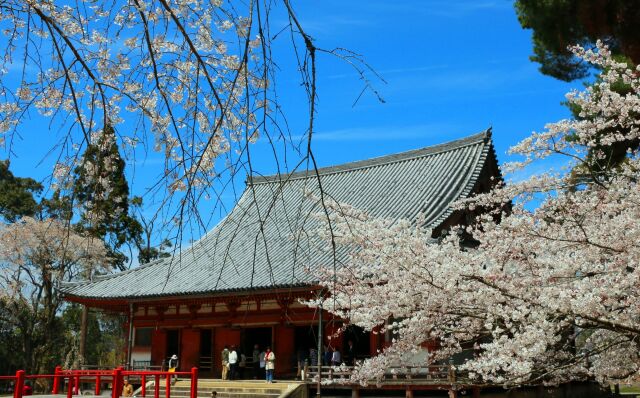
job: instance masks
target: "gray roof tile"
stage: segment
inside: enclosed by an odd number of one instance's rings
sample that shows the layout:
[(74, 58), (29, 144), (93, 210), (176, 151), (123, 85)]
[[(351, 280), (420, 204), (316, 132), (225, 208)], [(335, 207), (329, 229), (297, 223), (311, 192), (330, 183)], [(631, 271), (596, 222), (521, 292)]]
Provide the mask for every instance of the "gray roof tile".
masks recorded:
[[(308, 234), (317, 227), (317, 222), (310, 215), (319, 210), (318, 205), (304, 199), (304, 190), (318, 193), (318, 182), (314, 170), (281, 175), (248, 178), (247, 187), (234, 208), (218, 225), (190, 247), (173, 256), (125, 272), (97, 278), (92, 282), (68, 283), (61, 288), (64, 295), (76, 297), (122, 299), (184, 295), (199, 295), (240, 290), (308, 285), (313, 282), (305, 267), (321, 264), (331, 264), (331, 253), (325, 249), (327, 244)], [(389, 218), (414, 218), (422, 211), (430, 227), (437, 227), (452, 214), (451, 202), (470, 194), (492, 149), (490, 130), (448, 143), (391, 155), (318, 169), (324, 191), (336, 200), (367, 211), (372, 215)], [(344, 248), (338, 249), (337, 261), (344, 261), (348, 254)]]

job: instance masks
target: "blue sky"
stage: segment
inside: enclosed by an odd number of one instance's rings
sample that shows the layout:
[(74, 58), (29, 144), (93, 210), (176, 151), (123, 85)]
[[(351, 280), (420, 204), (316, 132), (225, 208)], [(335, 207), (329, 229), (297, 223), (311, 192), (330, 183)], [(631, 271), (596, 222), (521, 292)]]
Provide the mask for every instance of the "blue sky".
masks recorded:
[(504, 161), (506, 149), (535, 130), (542, 130), (545, 123), (568, 117), (568, 112), (560, 103), (569, 89), (580, 83), (567, 84), (541, 74), (528, 58), (531, 52), (531, 33), (520, 27), (511, 1), (502, 0), (414, 1), (393, 1), (341, 2), (331, 0), (319, 2), (298, 2), (298, 12), (319, 46), (327, 48), (343, 46), (363, 54), (367, 61), (387, 81), (376, 86), (385, 100), (385, 104), (379, 104), (371, 94), (364, 97), (356, 106), (351, 107), (362, 86), (355, 75), (337, 61), (324, 59), (320, 60), (318, 132), (314, 147), (323, 163), (336, 163), (420, 147), (464, 136), (492, 126), (498, 154)]
[[(313, 148), (320, 165), (332, 165), (431, 145), (469, 135), (492, 127), (499, 160), (507, 161), (506, 150), (533, 131), (541, 131), (545, 124), (570, 116), (560, 103), (569, 89), (581, 87), (579, 82), (568, 84), (543, 75), (528, 58), (531, 53), (531, 32), (520, 28), (511, 0), (414, 0), (320, 1), (298, 0), (293, 3), (302, 24), (321, 49), (344, 47), (359, 53), (385, 80), (371, 80), (386, 103), (381, 103), (368, 92), (353, 106), (363, 87), (356, 73), (345, 63), (329, 55), (320, 54), (318, 60), (318, 104), (317, 125)], [(13, 144), (12, 168), (16, 174), (41, 179), (49, 175), (55, 158), (47, 155), (55, 138), (67, 132), (59, 132), (45, 120), (34, 116), (22, 127), (20, 137)], [(276, 84), (293, 135), (303, 134), (307, 123), (307, 106), (286, 37), (274, 48), (280, 70)], [(128, 168), (134, 193), (141, 194), (157, 175), (157, 160), (151, 155), (147, 160), (140, 159)], [(267, 144), (257, 143), (253, 151), (259, 173), (270, 174), (276, 169)], [(272, 31), (278, 31), (287, 21), (274, 15)], [(212, 226), (225, 211), (219, 208), (209, 222)], [(227, 205), (233, 204), (234, 195), (229, 193)], [(0, 151), (0, 158), (7, 158), (7, 152)]]

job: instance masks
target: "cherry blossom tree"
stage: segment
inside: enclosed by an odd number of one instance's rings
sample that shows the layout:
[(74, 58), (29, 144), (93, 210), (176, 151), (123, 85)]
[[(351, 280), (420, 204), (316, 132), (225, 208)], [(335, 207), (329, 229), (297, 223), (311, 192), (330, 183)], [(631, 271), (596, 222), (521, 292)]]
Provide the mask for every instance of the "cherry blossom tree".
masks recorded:
[[(484, 210), (474, 224), (453, 229), (438, 244), (420, 220), (380, 220), (345, 204), (329, 203), (331, 231), (320, 231), (325, 237), (352, 251), (348, 262), (335, 269), (326, 263), (317, 275), (330, 294), (321, 301), (324, 308), (372, 332), (391, 332), (394, 341), (379, 355), (358, 365), (353, 379), (364, 383), (381, 379), (389, 366), (406, 362), (407, 354), (420, 352), (423, 342), (435, 342), (439, 348), (428, 355), (428, 363), (447, 359), (456, 354), (467, 354), (456, 366), (478, 380), (510, 386), (528, 383), (554, 384), (570, 380), (596, 379), (601, 382), (636, 379), (640, 368), (640, 263), (640, 160), (637, 149), (640, 132), (640, 71), (612, 59), (609, 50), (599, 42), (594, 50), (571, 48), (577, 56), (604, 70), (593, 86), (567, 94), (568, 102), (579, 109), (579, 118), (547, 124), (545, 132), (535, 133), (510, 150), (523, 161), (504, 166), (507, 171), (519, 170), (551, 157), (566, 159), (569, 168), (545, 172), (515, 183), (499, 184), (490, 192), (455, 205), (461, 210)], [(480, 242), (476, 249), (463, 246), (461, 236), (469, 234)], [(628, 150), (626, 156), (614, 158), (610, 149), (622, 145)], [(626, 90), (616, 90), (622, 84)]]
[(58, 316), (63, 301), (57, 291), (61, 283), (89, 270), (95, 273), (105, 273), (109, 264), (106, 263), (107, 249), (101, 240), (78, 234), (69, 229), (64, 222), (54, 219), (37, 220), (26, 216), (19, 221), (0, 227), (0, 322), (18, 332), (20, 351), (15, 356), (26, 362), (19, 365), (28, 372), (46, 372), (50, 369), (64, 345), (63, 326)]
[[(0, 139), (9, 149), (24, 120), (36, 111), (64, 133), (55, 149), (59, 159), (53, 173), (59, 188), (70, 187), (70, 171), (83, 166), (81, 156), (87, 146), (99, 141), (103, 126), (113, 126), (129, 163), (152, 149), (163, 156), (164, 166), (157, 181), (153, 181), (147, 194), (158, 193), (157, 208), (165, 210), (164, 218), (181, 222), (189, 213), (199, 220), (198, 205), (202, 198), (212, 198), (220, 202), (220, 195), (237, 172), (253, 174), (249, 145), (261, 137), (272, 146), (278, 170), (315, 166), (310, 144), (314, 129), (316, 90), (316, 54), (321, 53), (339, 57), (357, 70), (368, 88), (364, 72), (367, 67), (356, 54), (343, 49), (325, 50), (318, 47), (299, 22), (289, 1), (250, 0), (245, 2), (229, 0), (102, 0), (87, 2), (9, 0), (0, 2), (0, 23), (5, 51), (0, 62)], [(288, 130), (284, 113), (277, 100), (276, 70), (273, 47), (276, 40), (287, 42), (300, 76), (302, 89), (309, 102), (309, 124), (303, 139), (294, 139)], [(286, 165), (287, 153), (298, 153), (296, 164)], [(278, 14), (278, 25), (274, 26), (272, 14)]]
[[(163, 254), (152, 248), (152, 225), (180, 246), (184, 224), (193, 223), (202, 231), (207, 228), (207, 216), (202, 218), (199, 207), (205, 199), (224, 212), (223, 195), (236, 194), (234, 182), (253, 174), (251, 146), (260, 138), (271, 146), (278, 172), (317, 167), (311, 147), (316, 111), (316, 58), (319, 53), (337, 57), (354, 67), (369, 88), (364, 72), (367, 67), (358, 55), (343, 49), (323, 50), (303, 28), (289, 0), (102, 0), (78, 2), (63, 0), (0, 0), (0, 112), (0, 145), (12, 154), (16, 138), (44, 132), (24, 132), (25, 120), (36, 117), (52, 131), (58, 130), (59, 141), (49, 153), (55, 160), (50, 187), (44, 185), (43, 202), (56, 207), (68, 227), (80, 219), (82, 226), (108, 241), (116, 252), (128, 240), (134, 240), (143, 260)], [(278, 101), (278, 69), (273, 54), (286, 47), (300, 75), (302, 97), (308, 100), (308, 124), (294, 134), (289, 131), (284, 111)], [(145, 192), (134, 192), (144, 198), (145, 209), (137, 208), (135, 212), (151, 211), (144, 229), (147, 242), (143, 242), (136, 228), (109, 229), (114, 225), (133, 224), (126, 211), (130, 190), (120, 178), (125, 167), (130, 174), (136, 162), (153, 150), (161, 160), (157, 180), (145, 181)], [(171, 237), (172, 227), (179, 231)]]

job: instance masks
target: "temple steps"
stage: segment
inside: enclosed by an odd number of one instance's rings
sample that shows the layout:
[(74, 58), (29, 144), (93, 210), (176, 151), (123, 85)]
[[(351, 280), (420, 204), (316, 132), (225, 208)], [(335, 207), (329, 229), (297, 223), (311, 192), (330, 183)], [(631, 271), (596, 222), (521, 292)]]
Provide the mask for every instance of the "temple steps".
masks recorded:
[[(205, 379), (198, 379), (198, 398), (211, 398), (212, 391), (217, 391), (217, 398), (273, 398), (284, 397), (290, 392), (301, 386), (305, 388), (303, 383), (287, 381), (277, 381), (273, 383), (267, 383), (264, 381), (229, 381)], [(179, 380), (170, 388), (171, 398), (190, 398), (190, 381), (186, 380)], [(165, 387), (163, 382), (160, 387), (160, 397), (165, 398)], [(153, 396), (153, 386), (149, 386), (147, 392), (147, 396)]]

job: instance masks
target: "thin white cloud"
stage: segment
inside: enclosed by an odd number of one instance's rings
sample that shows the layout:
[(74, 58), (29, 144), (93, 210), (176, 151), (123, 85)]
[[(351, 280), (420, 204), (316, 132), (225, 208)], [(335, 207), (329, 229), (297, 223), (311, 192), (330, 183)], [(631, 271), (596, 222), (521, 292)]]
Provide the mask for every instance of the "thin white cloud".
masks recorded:
[[(465, 126), (449, 123), (433, 123), (429, 124), (422, 124), (403, 126), (387, 126), (361, 127), (348, 128), (324, 131), (321, 130), (314, 134), (313, 141), (332, 142), (346, 142), (367, 140), (368, 141), (387, 141), (410, 140), (432, 138), (436, 138), (441, 141), (443, 137), (454, 137), (459, 133), (464, 132)], [(430, 143), (425, 141), (425, 146)], [(295, 137), (299, 139), (304, 137)]]
[[(379, 76), (383, 78), (386, 76), (397, 74), (414, 74), (424, 72), (430, 72), (436, 70), (440, 70), (445, 69), (450, 66), (446, 64), (440, 64), (438, 65), (426, 65), (422, 66), (406, 67), (383, 69), (380, 70), (374, 69)], [(329, 79), (336, 79), (347, 78), (360, 77), (356, 72), (352, 73), (347, 73), (330, 75), (326, 76)]]
[[(353, 17), (335, 14), (337, 15), (323, 15), (319, 17), (313, 16), (299, 16), (301, 24), (304, 28), (305, 32), (313, 37), (325, 36), (335, 36), (339, 31), (341, 35), (344, 29), (351, 30), (355, 28), (360, 28), (374, 25), (377, 23), (374, 19), (370, 18)], [(286, 26), (290, 22), (286, 20), (277, 19), (273, 22), (273, 26)]]
[(459, 18), (468, 17), (469, 15), (484, 12), (494, 12), (500, 10), (513, 10), (513, 2), (509, 0), (437, 0), (435, 1), (403, 2), (393, 2), (385, 1), (370, 3), (368, 7), (374, 7), (380, 11), (384, 10), (397, 12), (398, 11), (424, 15), (451, 18)]
[(492, 94), (497, 90), (511, 90), (538, 73), (534, 65), (524, 64), (519, 66), (506, 68), (506, 66), (477, 68), (468, 70), (450, 69), (427, 74), (418, 78), (409, 74), (387, 79), (387, 84), (384, 91), (386, 95), (415, 93), (424, 90), (447, 93), (463, 93), (467, 95), (474, 92), (482, 92)]

